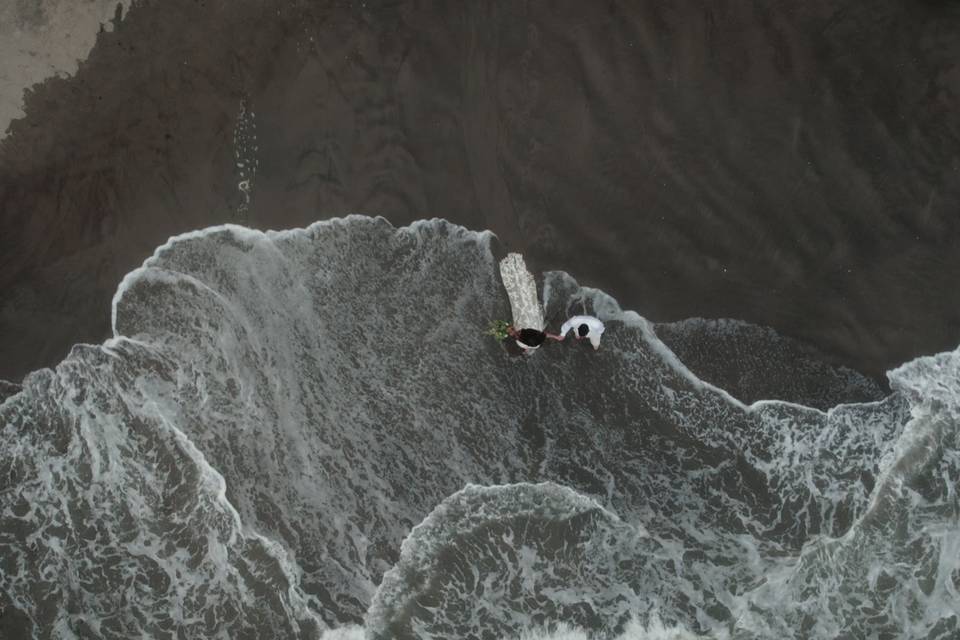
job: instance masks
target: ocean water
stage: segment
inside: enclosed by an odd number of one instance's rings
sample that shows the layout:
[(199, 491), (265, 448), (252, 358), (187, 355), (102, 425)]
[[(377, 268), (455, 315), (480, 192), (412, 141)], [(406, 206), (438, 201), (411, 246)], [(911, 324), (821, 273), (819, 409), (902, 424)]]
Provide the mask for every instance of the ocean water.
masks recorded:
[[(960, 636), (960, 526), (958, 522), (960, 350), (916, 359), (889, 373), (890, 395), (836, 373), (836, 384), (798, 390), (811, 405), (866, 392), (871, 401), (816, 408), (774, 399), (745, 403), (770, 376), (740, 375), (737, 394), (702, 380), (658, 337), (657, 328), (601, 291), (581, 287), (565, 272), (544, 274), (543, 293), (547, 321), (586, 309), (608, 326), (600, 351), (576, 343), (550, 344), (531, 357), (513, 357), (483, 332), (490, 320), (509, 317), (491, 237), (434, 219), (398, 229), (383, 220), (353, 216), (289, 231), (262, 233), (231, 225), (174, 237), (120, 284), (113, 302), (114, 337), (101, 345), (78, 345), (55, 370), (38, 370), (0, 404), (0, 636), (15, 638), (553, 638), (955, 638)], [(783, 356), (783, 343), (748, 339), (756, 329), (731, 323), (724, 352), (749, 366)], [(700, 324), (685, 334), (676, 326), (660, 330), (690, 348)]]
[(838, 404), (879, 400), (886, 395), (877, 382), (847, 367), (831, 365), (826, 355), (809, 346), (778, 334), (772, 329), (732, 319), (689, 318), (678, 322), (655, 324), (655, 333), (684, 364), (700, 378), (711, 382), (747, 402), (769, 399), (785, 400), (826, 411)]

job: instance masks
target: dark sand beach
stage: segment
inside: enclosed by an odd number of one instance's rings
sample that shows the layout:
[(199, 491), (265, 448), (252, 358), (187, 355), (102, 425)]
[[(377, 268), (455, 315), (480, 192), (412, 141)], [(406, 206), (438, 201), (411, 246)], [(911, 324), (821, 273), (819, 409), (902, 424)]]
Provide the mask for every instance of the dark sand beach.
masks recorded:
[[(174, 233), (229, 222), (276, 230), (349, 213), (380, 214), (396, 224), (433, 216), (496, 232), (505, 248), (522, 251), (537, 270), (561, 269), (609, 293), (650, 320), (669, 321), (696, 316), (747, 320), (816, 346), (834, 361), (875, 376), (913, 356), (954, 348), (960, 340), (960, 308), (955, 287), (960, 275), (960, 36), (960, 4), (949, 2), (630, 3), (626, 2), (344, 3), (165, 0), (136, 3), (97, 44), (74, 76), (50, 79), (28, 92), (25, 118), (14, 121), (0, 145), (0, 377), (16, 382), (34, 368), (54, 365), (77, 342), (99, 342), (109, 334), (110, 300), (120, 279)], [(249, 207), (237, 183), (251, 178)], [(238, 169), (238, 160), (256, 162), (256, 171)]]

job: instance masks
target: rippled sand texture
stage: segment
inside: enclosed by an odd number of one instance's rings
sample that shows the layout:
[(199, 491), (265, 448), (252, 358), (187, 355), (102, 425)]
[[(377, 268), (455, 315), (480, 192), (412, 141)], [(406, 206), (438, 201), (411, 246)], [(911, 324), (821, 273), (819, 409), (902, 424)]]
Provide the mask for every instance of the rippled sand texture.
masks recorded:
[(953, 297), (960, 270), (956, 208), (960, 199), (959, 8), (947, 2), (641, 3), (355, 3), (348, 6), (290, 2), (168, 0), (136, 4), (113, 33), (104, 33), (75, 76), (50, 80), (27, 96), (27, 118), (14, 122), (0, 153), (0, 377), (17, 381), (27, 370), (57, 362), (76, 341), (99, 341), (109, 333), (105, 310), (116, 282), (171, 234), (229, 220), (278, 229), (352, 212), (382, 214), (398, 224), (432, 214), (497, 233), (508, 249), (523, 251), (533, 269), (564, 268), (586, 283), (602, 286), (655, 321), (693, 317), (737, 317), (811, 342), (840, 362), (878, 376), (890, 366), (923, 352), (954, 347), (960, 334), (960, 309)]

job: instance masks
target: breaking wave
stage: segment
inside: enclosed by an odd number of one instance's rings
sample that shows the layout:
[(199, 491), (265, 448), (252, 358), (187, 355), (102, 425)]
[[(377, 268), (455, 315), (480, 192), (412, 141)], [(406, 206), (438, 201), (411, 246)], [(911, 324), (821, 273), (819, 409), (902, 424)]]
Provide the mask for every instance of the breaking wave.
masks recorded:
[[(877, 401), (818, 409), (784, 401), (745, 402), (694, 375), (643, 318), (559, 271), (546, 274), (543, 289), (547, 318), (588, 310), (608, 324), (601, 350), (552, 343), (531, 357), (511, 357), (483, 332), (491, 319), (510, 317), (489, 235), (435, 220), (397, 229), (382, 220), (353, 216), (290, 231), (262, 233), (231, 225), (174, 237), (120, 284), (113, 305), (114, 337), (100, 346), (78, 345), (57, 369), (34, 372), (0, 404), (0, 609), (0, 631), (25, 637), (532, 638), (743, 638), (869, 636), (952, 638), (959, 634), (960, 528), (958, 521), (960, 351), (915, 360), (888, 374), (893, 392)], [(771, 337), (769, 343), (737, 340), (731, 352), (749, 364), (783, 346)]]

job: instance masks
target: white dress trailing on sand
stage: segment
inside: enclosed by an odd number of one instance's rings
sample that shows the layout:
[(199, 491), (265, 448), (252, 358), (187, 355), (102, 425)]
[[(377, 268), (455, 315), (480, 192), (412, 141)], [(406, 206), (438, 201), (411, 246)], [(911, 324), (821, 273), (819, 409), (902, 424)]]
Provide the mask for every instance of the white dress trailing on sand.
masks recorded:
[(501, 277), (509, 298), (513, 318), (511, 323), (518, 329), (529, 328), (543, 331), (545, 325), (542, 307), (538, 297), (536, 282), (533, 276), (527, 269), (522, 255), (515, 253), (509, 253), (499, 264)]

